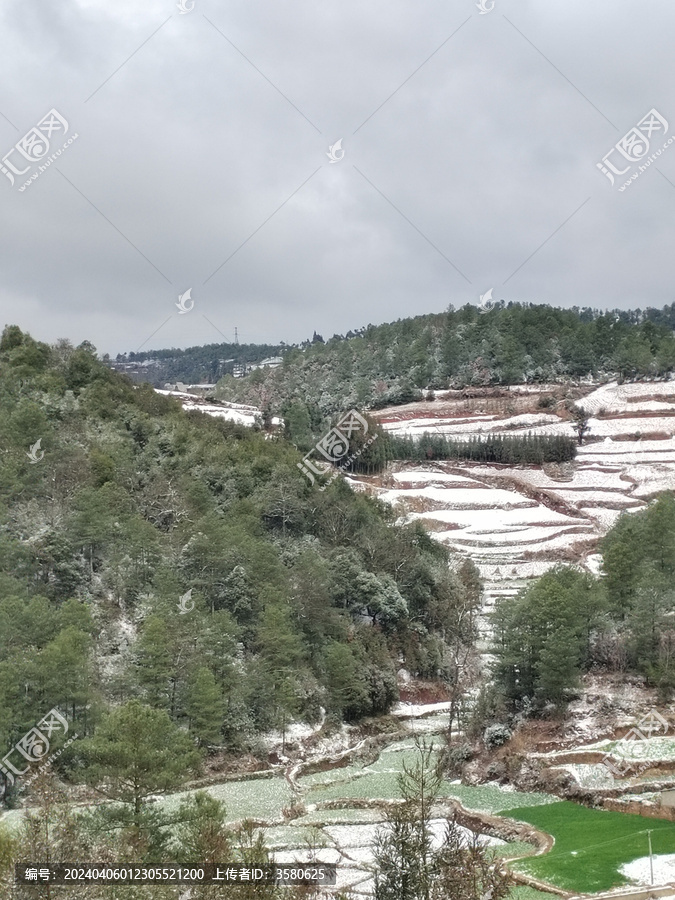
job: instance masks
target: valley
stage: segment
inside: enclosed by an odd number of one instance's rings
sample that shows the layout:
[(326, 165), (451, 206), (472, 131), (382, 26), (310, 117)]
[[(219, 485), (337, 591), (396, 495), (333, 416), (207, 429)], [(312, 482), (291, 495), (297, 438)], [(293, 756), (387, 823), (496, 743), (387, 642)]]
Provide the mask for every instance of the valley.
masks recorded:
[[(602, 571), (598, 543), (623, 513), (645, 510), (652, 496), (675, 489), (675, 382), (654, 382), (532, 386), (435, 392), (434, 398), (379, 410), (372, 415), (386, 431), (398, 435), (441, 434), (464, 440), (479, 440), (489, 434), (574, 434), (568, 407), (570, 399), (589, 415), (589, 431), (573, 462), (518, 466), (439, 460), (420, 463), (393, 462), (378, 475), (344, 476), (356, 491), (370, 493), (394, 508), (400, 524), (421, 521), (433, 538), (476, 565), (483, 584), (479, 647), (489, 662), (490, 617), (496, 601), (514, 595), (558, 564), (572, 565), (595, 575)], [(623, 751), (620, 739), (640, 717), (641, 711), (658, 703), (654, 693), (600, 676), (585, 676), (581, 698), (571, 703), (565, 722), (544, 732), (524, 728), (522, 755), (562, 791), (590, 791), (601, 806), (606, 802), (628, 829), (642, 830), (642, 815), (651, 815), (663, 788), (675, 785), (673, 762), (675, 739), (665, 734), (636, 747), (639, 758), (652, 760), (646, 771), (617, 780), (603, 762), (604, 755)], [(373, 829), (396, 794), (395, 780), (412, 748), (411, 737), (392, 736), (370, 763), (371, 752), (348, 754), (313, 775), (302, 774), (310, 764), (300, 744), (291, 748), (294, 798), (302, 814), (283, 824), (277, 818), (268, 833), (279, 860), (317, 856), (343, 865), (343, 885), (353, 887), (356, 896), (370, 896)], [(470, 783), (446, 782), (448, 806), (485, 819), (502, 810), (542, 803), (560, 804), (560, 794), (528, 793), (502, 777), (487, 782), (480, 768), (469, 766)], [(447, 724), (448, 702), (432, 704), (400, 703), (394, 713), (409, 734), (441, 735)], [(644, 857), (625, 848), (598, 869), (598, 888), (611, 884), (621, 870), (629, 880), (645, 883)], [(559, 888), (575, 884), (568, 870), (515, 864), (510, 869), (529, 879), (529, 887), (515, 888), (513, 897), (534, 898), (548, 877)], [(513, 854), (494, 837), (500, 858), (551, 851), (520, 842), (512, 832)], [(658, 870), (661, 880), (671, 880), (667, 840)]]

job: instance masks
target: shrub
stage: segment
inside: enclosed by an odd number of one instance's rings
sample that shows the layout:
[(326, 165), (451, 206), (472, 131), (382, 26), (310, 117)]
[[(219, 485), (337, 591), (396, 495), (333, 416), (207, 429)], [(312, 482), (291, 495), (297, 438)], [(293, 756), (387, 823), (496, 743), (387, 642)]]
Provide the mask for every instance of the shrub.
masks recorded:
[(486, 749), (491, 750), (502, 746), (509, 741), (512, 736), (512, 731), (507, 725), (498, 723), (486, 728), (483, 737), (483, 742)]
[(447, 775), (453, 777), (457, 777), (461, 776), (464, 766), (468, 762), (473, 758), (475, 754), (471, 745), (467, 743), (462, 743), (455, 745), (451, 745), (446, 748), (443, 757), (443, 763)]

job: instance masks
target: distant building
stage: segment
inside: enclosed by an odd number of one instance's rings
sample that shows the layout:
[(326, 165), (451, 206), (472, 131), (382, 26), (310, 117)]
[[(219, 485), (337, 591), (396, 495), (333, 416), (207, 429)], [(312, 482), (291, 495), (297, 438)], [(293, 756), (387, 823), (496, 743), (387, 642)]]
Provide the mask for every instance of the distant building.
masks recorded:
[(271, 357), (262, 360), (259, 364), (254, 364), (246, 368), (250, 371), (261, 368), (275, 368), (283, 363), (283, 357)]
[(196, 394), (197, 396), (206, 397), (215, 388), (215, 384), (208, 383), (200, 384), (185, 384), (181, 382), (173, 383), (165, 383), (164, 388), (165, 390)]
[(283, 357), (271, 357), (263, 359), (260, 363), (252, 364), (238, 363), (234, 365), (232, 373), (234, 378), (241, 378), (255, 370), (263, 368), (275, 368), (283, 363)]
[(125, 362), (119, 361), (113, 362), (110, 366), (111, 369), (121, 374), (126, 375), (138, 382), (152, 382), (154, 378), (154, 374), (153, 370), (157, 364), (157, 360), (147, 360), (142, 362)]

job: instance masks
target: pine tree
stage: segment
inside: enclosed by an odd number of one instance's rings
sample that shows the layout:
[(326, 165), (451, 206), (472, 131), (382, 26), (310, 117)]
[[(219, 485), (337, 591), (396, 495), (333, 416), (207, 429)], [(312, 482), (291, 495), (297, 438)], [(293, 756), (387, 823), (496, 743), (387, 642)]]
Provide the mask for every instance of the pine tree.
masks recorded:
[(82, 748), (87, 764), (84, 774), (86, 781), (107, 797), (132, 806), (134, 826), (140, 827), (144, 803), (149, 795), (175, 789), (190, 773), (198, 768), (199, 756), (190, 737), (173, 724), (166, 712), (148, 707), (133, 699), (123, 706), (112, 710), (100, 725), (93, 737), (82, 743)]
[(418, 757), (412, 765), (406, 763), (398, 779), (402, 802), (386, 811), (386, 825), (377, 833), (374, 856), (376, 868), (374, 900), (483, 900), (487, 896), (494, 900), (506, 897), (510, 889), (507, 878), (498, 871), (492, 854), (477, 841), (466, 842), (452, 818), (445, 819), (445, 833), (440, 841), (434, 840), (431, 824), (433, 806), (439, 795), (442, 782), (439, 766), (434, 760), (434, 746), (417, 741)]
[(579, 639), (573, 628), (560, 625), (553, 630), (542, 646), (536, 668), (538, 677), (537, 694), (544, 701), (553, 703), (562, 708), (568, 691), (578, 685), (580, 675), (579, 658)]
[(331, 711), (348, 719), (358, 718), (370, 711), (370, 700), (364, 671), (363, 660), (359, 659), (350, 646), (334, 643), (325, 650), (323, 655), (326, 672)]
[(201, 748), (209, 745), (220, 744), (224, 712), (224, 706), (222, 693), (212, 672), (206, 667), (202, 666), (197, 668), (192, 677), (188, 676), (188, 682), (185, 705), (185, 711), (188, 717), (190, 730), (196, 737)]
[(137, 681), (144, 692), (148, 703), (155, 708), (169, 711), (172, 706), (172, 680), (174, 649), (174, 642), (170, 634), (169, 626), (164, 618), (158, 615), (149, 615), (145, 621), (137, 643), (135, 664)]

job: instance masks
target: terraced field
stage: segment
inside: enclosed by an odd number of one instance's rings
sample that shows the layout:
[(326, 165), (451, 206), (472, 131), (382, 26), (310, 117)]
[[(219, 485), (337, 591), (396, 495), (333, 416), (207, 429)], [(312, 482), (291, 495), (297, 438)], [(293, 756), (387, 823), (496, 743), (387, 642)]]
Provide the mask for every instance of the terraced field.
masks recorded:
[(675, 858), (675, 824), (659, 820), (646, 821), (644, 817), (588, 808), (566, 801), (542, 807), (517, 808), (504, 813), (519, 820), (528, 822), (553, 836), (556, 842), (551, 852), (546, 855), (513, 863), (515, 869), (567, 890), (592, 893), (611, 889), (630, 882), (629, 875), (641, 871), (641, 862), (648, 852), (647, 828), (652, 831), (652, 846), (659, 867), (657, 884), (672, 880), (675, 873), (672, 862)]
[[(623, 512), (639, 511), (656, 492), (675, 488), (675, 382), (649, 382), (625, 385), (610, 384), (591, 389), (576, 402), (590, 414), (590, 435), (574, 462), (539, 466), (499, 466), (451, 461), (393, 465), (385, 477), (359, 478), (360, 483), (399, 510), (403, 520), (423, 519), (434, 537), (477, 564), (484, 583), (484, 611), (488, 613), (497, 598), (515, 594), (531, 579), (539, 576), (559, 562), (573, 562), (595, 572), (598, 566), (597, 543)], [(436, 400), (383, 409), (376, 414), (384, 429), (398, 435), (446, 434), (463, 440), (494, 434), (574, 434), (564, 403), (555, 401), (555, 386), (513, 387), (505, 398), (482, 397), (477, 390), (469, 400), (455, 392), (438, 392)], [(538, 401), (551, 397), (554, 410), (538, 411)]]

